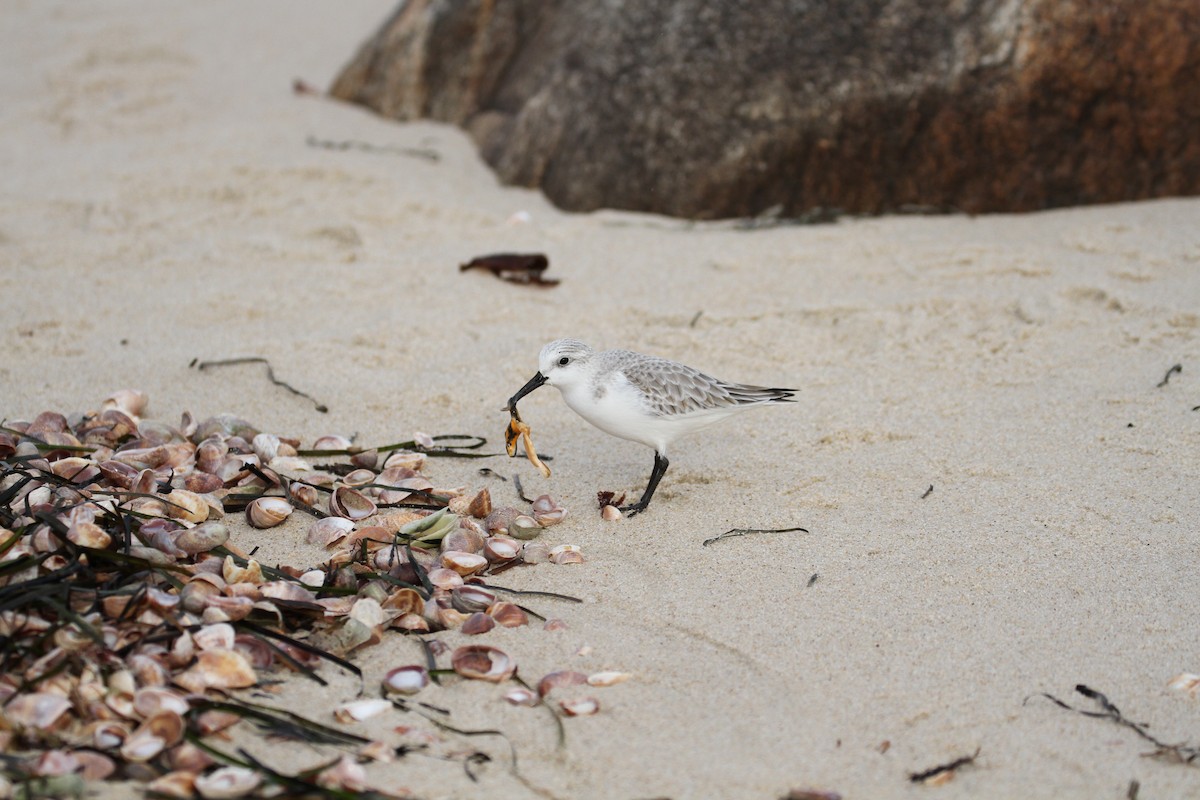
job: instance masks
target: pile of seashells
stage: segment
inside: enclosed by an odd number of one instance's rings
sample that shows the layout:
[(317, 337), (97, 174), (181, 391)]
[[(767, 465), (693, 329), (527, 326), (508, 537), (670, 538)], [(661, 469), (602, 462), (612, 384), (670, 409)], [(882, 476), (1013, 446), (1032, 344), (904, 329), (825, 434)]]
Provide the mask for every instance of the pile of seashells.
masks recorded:
[[(230, 798), (258, 793), (264, 773), (229, 757), (223, 765), (198, 740), (237, 724), (241, 717), (212, 700), (228, 701), (273, 668), (307, 670), (379, 640), (387, 629), (416, 634), (458, 627), (465, 635), (529, 624), (529, 611), (484, 584), (482, 577), (522, 564), (583, 562), (579, 547), (546, 545), (537, 539), (542, 530), (563, 520), (567, 511), (543, 494), (526, 511), (493, 507), (489, 493), (438, 489), (420, 473), (427, 457), (442, 450), (434, 439), (418, 434), (406, 449), (357, 450), (343, 437), (322, 437), (307, 451), (294, 439), (264, 433), (229, 414), (198, 421), (185, 412), (177, 428), (143, 417), (148, 398), (129, 389), (105, 399), (100, 410), (71, 416), (46, 411), (30, 422), (5, 422), (0, 436), (0, 754), (25, 751), (28, 757), (3, 756), (0, 798), (15, 796), (13, 782), (37, 779), (48, 795), (71, 794), (84, 780), (136, 779), (160, 796)], [(255, 528), (278, 526), (298, 509), (314, 517), (306, 538), (331, 552), (319, 569), (268, 568), (232, 545), (224, 515), (241, 511)], [(470, 644), (450, 652), (450, 668), (462, 677), (497, 682), (513, 677), (516, 661), (495, 647)], [(558, 685), (606, 686), (625, 679), (624, 673), (554, 673), (543, 678), (536, 693), (520, 687), (505, 695), (514, 704), (535, 705)], [(315, 787), (361, 792), (369, 788), (357, 758), (341, 758), (303, 778)], [(389, 696), (414, 694), (427, 684), (434, 659), (449, 648), (430, 646), (430, 664), (399, 667), (386, 675), (382, 689)], [(559, 704), (564, 715), (589, 715), (600, 707), (591, 697)], [(361, 719), (362, 708), (349, 703), (336, 715), (342, 721)], [(314, 464), (312, 458), (348, 457), (348, 463)]]

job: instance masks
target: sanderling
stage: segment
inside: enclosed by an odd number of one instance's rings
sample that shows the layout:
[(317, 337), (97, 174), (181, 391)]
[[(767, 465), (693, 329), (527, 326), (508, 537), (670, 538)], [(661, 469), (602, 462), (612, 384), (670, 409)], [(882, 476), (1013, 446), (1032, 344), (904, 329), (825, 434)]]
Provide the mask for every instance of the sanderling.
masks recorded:
[(715, 379), (691, 367), (662, 358), (624, 350), (594, 351), (580, 340), (560, 339), (543, 346), (539, 356), (539, 371), (507, 402), (510, 409), (523, 397), (544, 384), (557, 387), (569, 407), (593, 425), (610, 434), (647, 445), (655, 450), (653, 471), (640, 501), (620, 509), (630, 516), (646, 509), (668, 466), (668, 447), (675, 439), (749, 407), (773, 403), (790, 402), (795, 390), (738, 384)]

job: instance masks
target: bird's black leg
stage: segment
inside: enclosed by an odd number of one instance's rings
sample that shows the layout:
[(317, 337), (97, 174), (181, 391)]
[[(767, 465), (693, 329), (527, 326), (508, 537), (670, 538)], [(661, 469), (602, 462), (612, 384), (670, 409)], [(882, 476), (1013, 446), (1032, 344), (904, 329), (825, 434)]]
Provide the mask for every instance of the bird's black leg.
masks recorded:
[(646, 509), (657, 487), (669, 465), (668, 459), (656, 451), (654, 459), (654, 466), (647, 486), (640, 500), (634, 504), (622, 507), (620, 510), (628, 516), (632, 516)]

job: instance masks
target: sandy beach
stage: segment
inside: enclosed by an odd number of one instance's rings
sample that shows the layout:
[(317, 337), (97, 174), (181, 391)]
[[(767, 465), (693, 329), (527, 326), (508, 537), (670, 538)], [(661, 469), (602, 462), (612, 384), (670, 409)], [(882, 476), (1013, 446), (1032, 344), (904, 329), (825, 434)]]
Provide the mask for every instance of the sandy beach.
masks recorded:
[[(594, 691), (601, 713), (565, 721), (565, 745), (544, 710), (508, 706), (496, 685), (450, 680), (421, 696), (462, 729), (499, 729), (509, 738), (441, 735), (420, 716), (390, 712), (353, 727), (360, 734), (400, 744), (399, 725), (443, 736), (438, 753), (480, 749), (492, 757), (469, 774), (461, 762), (417, 753), (366, 768), (378, 789), (425, 798), (778, 798), (803, 787), (859, 798), (1124, 798), (1135, 780), (1143, 798), (1200, 797), (1200, 768), (1161, 759), (1130, 729), (1056, 708), (1041, 692), (1092, 711), (1076, 684), (1091, 686), (1166, 742), (1200, 744), (1200, 699), (1166, 686), (1180, 672), (1200, 672), (1200, 619), (1194, 602), (1200, 518), (1200, 199), (1181, 199), (1010, 216), (890, 217), (752, 230), (626, 213), (562, 214), (536, 192), (499, 186), (461, 130), (431, 123), (401, 124), (292, 88), (296, 79), (322, 90), (392, 8), (392, 1), (163, 4), (140, 0), (93, 4), (5, 0), (0, 18), (0, 299), (0, 417), (29, 420), (43, 410), (85, 411), (124, 386), (145, 390), (155, 420), (233, 412), (272, 432), (306, 440), (333, 432), (375, 445), (412, 439), (413, 432), (477, 434), (501, 451), (505, 401), (534, 373), (541, 344), (563, 336), (666, 356), (732, 381), (798, 388), (798, 404), (748, 411), (675, 446), (670, 470), (646, 514), (613, 522), (601, 520), (594, 497), (602, 489), (639, 495), (651, 470), (652, 451), (593, 429), (545, 387), (520, 406), (555, 474), (546, 480), (523, 460), (432, 460), (426, 472), (439, 487), (489, 488), (499, 504), (518, 503), (510, 477), (519, 474), (529, 496), (548, 492), (570, 511), (544, 538), (581, 547), (586, 563), (515, 568), (495, 580), (513, 588), (573, 594), (584, 602), (530, 601), (532, 609), (567, 622), (567, 630), (497, 629), (479, 638), (511, 653), (530, 682), (555, 669), (628, 671), (631, 680)], [(300, 514), (265, 532), (231, 516), (234, 541), (266, 563), (315, 566), (326, 554), (304, 540), (308, 522)], [(541, 290), (458, 269), (474, 255), (543, 251), (561, 285)], [(361, 688), (349, 675), (325, 668), (326, 688), (289, 674), (272, 701), (322, 718)], [(353, 656), (372, 688), (387, 669), (421, 659), (415, 639), (397, 634)], [(262, 741), (246, 730), (234, 738), (281, 770), (305, 769), (318, 756), (310, 746)], [(278, 376), (328, 406), (328, 413), (268, 382), (260, 365), (197, 371), (191, 361), (267, 357)], [(943, 786), (913, 784), (908, 775), (979, 752)], [(702, 542), (732, 528), (807, 530)], [(97, 797), (140, 797), (136, 784), (98, 786)]]

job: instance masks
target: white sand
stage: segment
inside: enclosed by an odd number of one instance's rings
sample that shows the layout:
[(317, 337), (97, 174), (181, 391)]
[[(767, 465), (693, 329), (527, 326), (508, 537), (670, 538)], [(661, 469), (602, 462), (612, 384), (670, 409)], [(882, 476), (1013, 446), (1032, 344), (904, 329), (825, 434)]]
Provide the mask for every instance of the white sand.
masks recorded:
[[(648, 514), (605, 524), (594, 510), (597, 489), (640, 492), (652, 464), (649, 450), (592, 430), (546, 388), (521, 403), (556, 474), (545, 481), (523, 461), (434, 462), (429, 473), (441, 485), (489, 486), (500, 501), (514, 502), (511, 485), (477, 475), (482, 462), (560, 499), (572, 515), (546, 539), (581, 545), (587, 564), (510, 571), (497, 583), (580, 595), (582, 606), (530, 600), (531, 608), (568, 620), (569, 631), (502, 630), (482, 638), (513, 653), (531, 682), (553, 668), (629, 670), (634, 680), (596, 692), (602, 713), (569, 721), (563, 749), (544, 710), (508, 708), (496, 687), (461, 681), (428, 690), (427, 701), (450, 708), (455, 726), (506, 730), (520, 755), (518, 779), (499, 738), (450, 739), (494, 756), (473, 785), (459, 764), (416, 755), (368, 770), (382, 788), (428, 797), (774, 798), (797, 786), (840, 791), (846, 798), (1121, 797), (1135, 778), (1145, 798), (1200, 796), (1200, 769), (1143, 757), (1152, 748), (1130, 731), (1024, 698), (1045, 690), (1075, 703), (1074, 684), (1090, 684), (1165, 740), (1200, 742), (1200, 701), (1165, 688), (1179, 671), (1200, 671), (1195, 593), (1200, 504), (1200, 200), (1178, 200), (989, 218), (889, 218), (751, 232), (613, 212), (567, 216), (530, 191), (500, 188), (461, 131), (432, 124), (395, 125), (354, 107), (291, 93), (293, 77), (324, 87), (390, 10), (392, 2), (8, 2), (0, 15), (0, 416), (29, 419), (43, 409), (83, 410), (124, 385), (144, 388), (159, 419), (234, 411), (271, 431), (311, 438), (336, 431), (376, 445), (410, 438), (412, 431), (481, 433), (499, 447), (504, 401), (534, 372), (539, 345), (562, 335), (665, 355), (733, 380), (800, 387), (799, 404), (748, 413), (675, 447), (671, 468)], [(456, 269), (473, 255), (508, 250), (547, 252), (561, 287), (536, 291)], [(238, 526), (234, 539), (272, 562), (318, 564), (299, 515), (269, 533)], [(330, 688), (290, 678), (279, 698), (318, 715), (358, 692), (356, 683), (328, 669)], [(198, 373), (188, 362), (248, 355), (269, 357), (278, 375), (330, 405), (327, 416), (267, 383), (259, 366)], [(418, 659), (416, 642), (397, 635), (356, 657), (372, 684), (386, 668)], [(441, 161), (309, 147), (307, 137), (437, 149)], [(979, 749), (979, 760), (942, 789), (910, 785), (907, 774)], [(283, 768), (309, 767), (318, 756), (304, 746), (257, 743), (256, 750)], [(397, 742), (396, 725), (430, 726), (398, 712), (373, 720), (361, 730)], [(804, 527), (811, 531), (700, 542), (733, 527)], [(1185, 367), (1164, 387), (1155, 387), (1173, 363)]]

